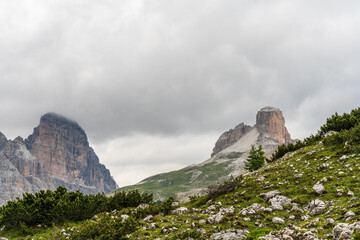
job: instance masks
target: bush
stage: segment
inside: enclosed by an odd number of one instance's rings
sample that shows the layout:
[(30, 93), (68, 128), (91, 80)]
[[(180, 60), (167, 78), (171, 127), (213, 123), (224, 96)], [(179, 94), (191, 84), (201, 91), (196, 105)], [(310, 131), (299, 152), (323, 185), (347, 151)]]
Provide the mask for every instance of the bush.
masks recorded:
[(106, 208), (107, 212), (115, 209), (120, 210), (123, 208), (130, 207), (136, 207), (142, 203), (151, 203), (153, 199), (153, 194), (141, 193), (137, 190), (132, 190), (134, 191), (127, 192), (121, 191), (123, 192), (116, 192), (113, 196), (109, 197), (107, 203)]
[(345, 113), (343, 115), (339, 115), (336, 113), (329, 118), (327, 118), (326, 124), (322, 125), (320, 129), (318, 134), (322, 136), (324, 136), (327, 132), (332, 131), (340, 132), (340, 131), (344, 130), (348, 130), (354, 127), (360, 123), (360, 108), (356, 108), (358, 109), (354, 109), (349, 113), (351, 114)]
[(242, 175), (235, 177), (231, 176), (230, 179), (222, 183), (222, 184), (210, 186), (207, 190), (207, 194), (206, 199), (205, 201), (201, 201), (206, 203), (209, 199), (213, 199), (218, 196), (224, 194), (228, 193), (236, 189), (237, 188), (239, 183), (243, 180), (243, 176)]
[(115, 209), (120, 210), (126, 207), (136, 207), (142, 203), (148, 203), (152, 202), (152, 195), (144, 193), (142, 194), (135, 190), (127, 193), (123, 192), (118, 193), (108, 198), (103, 194), (89, 195), (85, 195), (79, 191), (69, 193), (65, 187), (59, 186), (55, 191), (47, 190), (42, 190), (34, 194), (27, 193), (23, 194), (22, 199), (18, 198), (14, 201), (10, 201), (0, 209), (0, 214), (2, 217), (0, 220), (1, 225), (5, 225), (7, 227), (17, 227), (22, 226), (25, 230), (24, 226), (34, 226), (40, 224), (50, 225), (54, 223), (61, 223), (67, 220), (77, 221), (91, 218), (96, 214), (105, 211), (111, 211)]

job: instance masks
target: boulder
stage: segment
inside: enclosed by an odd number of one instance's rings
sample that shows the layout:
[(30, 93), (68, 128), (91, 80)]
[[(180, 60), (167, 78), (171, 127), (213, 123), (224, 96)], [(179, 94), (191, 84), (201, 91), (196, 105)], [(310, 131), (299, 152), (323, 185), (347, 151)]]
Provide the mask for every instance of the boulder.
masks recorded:
[(285, 223), (284, 219), (278, 217), (274, 217), (273, 219), (272, 217), (272, 222), (275, 224), (284, 224)]
[(314, 192), (319, 195), (323, 194), (325, 191), (325, 189), (323, 185), (319, 182), (317, 182), (313, 187)]
[(246, 239), (246, 237), (249, 233), (249, 231), (247, 230), (242, 230), (228, 229), (230, 230), (223, 231), (219, 233), (212, 234), (210, 237), (210, 239), (215, 239), (232, 240), (239, 240)]
[(307, 207), (308, 213), (311, 215), (317, 215), (325, 212), (326, 208), (326, 204), (322, 201), (318, 199), (315, 199), (310, 202)]

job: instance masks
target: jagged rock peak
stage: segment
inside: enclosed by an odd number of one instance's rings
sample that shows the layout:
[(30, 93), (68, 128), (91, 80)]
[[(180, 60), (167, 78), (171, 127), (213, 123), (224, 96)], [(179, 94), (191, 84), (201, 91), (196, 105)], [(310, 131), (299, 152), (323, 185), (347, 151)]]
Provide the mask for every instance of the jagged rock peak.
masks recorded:
[(237, 141), (244, 135), (252, 129), (252, 127), (244, 124), (245, 123), (240, 123), (233, 129), (231, 129), (223, 133), (219, 138), (216, 143), (214, 148), (213, 149), (213, 153), (210, 155), (212, 156), (231, 145)]
[(51, 112), (43, 115), (40, 120), (40, 125), (45, 123), (49, 123), (52, 122), (56, 124), (61, 127), (61, 126), (65, 126), (71, 128), (80, 132), (81, 134), (86, 135), (84, 130), (81, 128), (77, 122), (66, 117), (60, 114), (54, 113), (55, 112)]
[(241, 123), (234, 128), (227, 131), (222, 134), (217, 141), (213, 150), (211, 156), (213, 156), (236, 142), (241, 138), (247, 133), (256, 128), (260, 133), (268, 135), (274, 138), (281, 144), (286, 144), (292, 142), (290, 135), (287, 130), (285, 126), (285, 120), (280, 109), (268, 106), (263, 108), (257, 113), (256, 118), (256, 124), (252, 127)]
[(263, 108), (257, 113), (256, 118), (256, 122), (255, 126), (259, 131), (260, 133), (264, 133), (269, 135), (275, 138), (282, 144), (286, 144), (292, 141), (290, 135), (285, 126), (285, 120), (282, 113), (280, 109), (268, 106)]
[(7, 141), (7, 139), (5, 135), (1, 132), (0, 133), (0, 150), (3, 149)]

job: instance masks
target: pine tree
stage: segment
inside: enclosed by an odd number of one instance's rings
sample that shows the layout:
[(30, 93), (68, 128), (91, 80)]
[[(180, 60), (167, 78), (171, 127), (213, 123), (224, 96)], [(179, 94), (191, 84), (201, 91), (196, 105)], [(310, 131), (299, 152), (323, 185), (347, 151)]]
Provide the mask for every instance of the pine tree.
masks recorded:
[(262, 151), (262, 145), (260, 145), (256, 150), (254, 146), (252, 146), (248, 156), (245, 163), (245, 169), (251, 171), (251, 172), (260, 168), (264, 165), (265, 162), (264, 151)]

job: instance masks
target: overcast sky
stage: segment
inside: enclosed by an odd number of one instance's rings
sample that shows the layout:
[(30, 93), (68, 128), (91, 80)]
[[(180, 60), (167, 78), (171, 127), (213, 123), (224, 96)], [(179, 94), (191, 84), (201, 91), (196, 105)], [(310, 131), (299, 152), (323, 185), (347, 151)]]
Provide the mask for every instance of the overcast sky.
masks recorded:
[(215, 142), (221, 133), (242, 122), (253, 126), (257, 110), (265, 106), (273, 106), (282, 109), (288, 129), (293, 138), (302, 138), (316, 132), (330, 114), (347, 112), (359, 106), (360, 74), (360, 2), (355, 0), (341, 1), (323, 0), (232, 0), (75, 0), (12, 0), (0, 2), (0, 131), (12, 139), (19, 135), (26, 138), (39, 123), (40, 116), (47, 112), (57, 112), (78, 122), (84, 129), (101, 162), (109, 168), (119, 186), (133, 184), (153, 174), (173, 170), (206, 160), (210, 155)]

